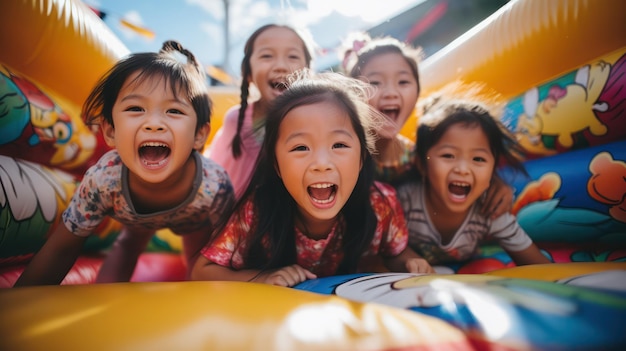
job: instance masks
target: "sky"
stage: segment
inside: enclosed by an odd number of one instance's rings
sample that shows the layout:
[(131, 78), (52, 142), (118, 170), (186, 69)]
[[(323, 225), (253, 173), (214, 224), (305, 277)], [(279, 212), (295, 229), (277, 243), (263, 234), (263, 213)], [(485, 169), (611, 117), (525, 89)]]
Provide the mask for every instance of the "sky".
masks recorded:
[[(373, 1), (355, 0), (164, 0), (160, 1), (148, 0), (83, 0), (86, 4), (106, 13), (104, 21), (131, 52), (158, 51), (165, 40), (173, 39), (178, 41), (192, 52), (202, 64), (221, 67), (235, 78), (239, 77), (241, 61), (245, 42), (255, 29), (267, 23), (283, 23), (305, 30), (317, 47), (313, 69), (324, 69), (338, 63), (338, 54), (337, 49), (350, 32), (366, 30), (379, 24), (419, 4), (425, 0), (395, 0)], [(144, 27), (155, 33), (154, 39), (150, 39), (124, 27), (119, 21), (123, 20)], [(230, 25), (230, 49), (225, 56), (224, 33), (225, 1), (228, 2)], [(225, 58), (229, 61), (224, 65)]]

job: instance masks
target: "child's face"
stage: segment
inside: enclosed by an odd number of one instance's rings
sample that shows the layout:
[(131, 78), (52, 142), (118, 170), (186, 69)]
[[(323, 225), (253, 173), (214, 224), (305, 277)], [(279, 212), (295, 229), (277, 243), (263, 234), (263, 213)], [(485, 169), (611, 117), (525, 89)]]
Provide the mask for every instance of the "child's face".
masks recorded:
[(268, 102), (272, 101), (284, 91), (286, 79), (287, 75), (296, 71), (307, 67), (306, 59), (303, 42), (297, 34), (286, 28), (276, 27), (267, 29), (257, 37), (253, 44), (253, 52), (250, 59), (251, 77), (248, 78), (255, 84), (261, 95), (262, 99)]
[(348, 115), (336, 105), (324, 102), (296, 107), (286, 115), (279, 128), (279, 134), (275, 148), (278, 172), (286, 188), (298, 205), (302, 218), (310, 224), (320, 220), (334, 220), (349, 198), (357, 182), (361, 166), (361, 146)]
[(112, 110), (114, 128), (107, 123), (103, 124), (104, 137), (108, 145), (117, 149), (124, 163), (134, 175), (149, 183), (160, 183), (177, 176), (190, 157), (192, 150), (201, 148), (209, 130), (209, 124), (205, 125), (197, 134), (195, 130), (197, 119), (194, 108), (186, 98), (173, 96), (170, 86), (165, 84), (165, 80), (158, 77), (146, 79), (139, 84), (132, 83), (138, 73), (129, 76), (119, 93)]
[(380, 138), (387, 139), (392, 139), (397, 135), (413, 111), (415, 107), (418, 97), (418, 83), (412, 73), (411, 68), (403, 56), (397, 53), (385, 53), (371, 58), (363, 67), (361, 71), (362, 75), (372, 86), (376, 87), (375, 93), (369, 101), (369, 104), (381, 112), (387, 117), (385, 127), (379, 129), (378, 133)]
[(423, 169), (430, 185), (427, 191), (427, 196), (433, 210), (441, 212), (445, 210), (457, 213), (466, 212), (470, 207), (489, 187), (495, 164), (495, 160), (490, 148), (487, 137), (481, 128), (477, 126), (466, 126), (458, 123), (449, 127), (440, 140), (428, 150), (425, 169)]

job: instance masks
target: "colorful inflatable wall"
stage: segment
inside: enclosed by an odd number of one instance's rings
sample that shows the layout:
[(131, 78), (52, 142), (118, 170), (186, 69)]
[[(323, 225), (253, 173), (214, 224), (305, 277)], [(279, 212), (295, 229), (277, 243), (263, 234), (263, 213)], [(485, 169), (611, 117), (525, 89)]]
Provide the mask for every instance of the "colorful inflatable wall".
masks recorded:
[[(521, 224), (555, 264), (517, 267), (499, 247), (485, 245), (476, 260), (438, 269), (438, 274), (426, 276), (373, 273), (310, 280), (292, 289), (249, 283), (217, 282), (182, 282), (185, 269), (177, 251), (180, 242), (167, 231), (158, 232), (151, 246), (169, 251), (144, 253), (130, 284), (92, 284), (106, 249), (120, 228), (114, 220), (103, 224), (61, 286), (10, 289), (34, 252), (47, 240), (83, 173), (106, 149), (99, 135), (81, 123), (80, 106), (97, 78), (128, 51), (91, 10), (77, 0), (15, 0), (0, 3), (0, 196), (0, 288), (2, 329), (0, 349), (25, 350), (54, 346), (65, 349), (130, 349), (329, 350), (618, 349), (626, 344), (622, 326), (626, 324), (626, 118), (625, 107), (626, 3), (619, 0), (590, 1), (566, 0), (515, 0), (421, 64), (423, 98), (454, 81), (481, 82), (507, 99), (502, 120), (528, 150), (525, 163), (531, 178), (522, 178), (502, 169), (502, 174), (517, 190), (513, 209)], [(225, 110), (238, 102), (236, 89), (211, 92), (215, 103), (212, 136)], [(418, 114), (402, 130), (412, 137)]]

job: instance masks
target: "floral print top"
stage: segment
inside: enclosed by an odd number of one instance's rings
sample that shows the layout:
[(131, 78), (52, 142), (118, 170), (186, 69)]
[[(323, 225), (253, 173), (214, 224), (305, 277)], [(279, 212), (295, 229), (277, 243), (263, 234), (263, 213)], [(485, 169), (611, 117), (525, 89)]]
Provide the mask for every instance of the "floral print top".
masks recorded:
[(221, 166), (194, 151), (193, 156), (199, 166), (193, 184), (194, 190), (184, 202), (173, 208), (155, 213), (141, 214), (135, 211), (128, 188), (128, 170), (123, 164), (116, 150), (111, 150), (102, 156), (95, 165), (89, 168), (75, 192), (69, 205), (62, 215), (62, 219), (67, 228), (76, 235), (86, 237), (99, 225), (106, 216), (110, 216), (124, 225), (131, 227), (139, 227), (156, 230), (168, 227), (173, 232), (181, 235), (205, 228), (208, 232), (224, 211), (234, 204), (234, 192), (228, 176)]
[[(408, 241), (408, 235), (402, 210), (394, 188), (384, 183), (375, 183), (381, 192), (371, 189), (370, 200), (377, 219), (377, 225), (373, 239), (368, 249), (363, 256), (372, 256), (379, 255), (385, 257), (397, 256), (406, 248)], [(242, 269), (246, 267), (242, 257), (246, 249), (245, 238), (252, 229), (256, 222), (256, 213), (252, 202), (249, 198), (242, 208), (240, 216), (233, 215), (223, 231), (219, 233), (213, 242), (203, 248), (201, 252), (207, 259), (217, 264), (235, 269)], [(309, 238), (295, 227), (296, 238), (297, 264), (311, 271), (319, 277), (335, 275), (343, 256), (341, 241), (344, 233), (343, 222), (339, 219), (326, 238), (319, 240)], [(241, 217), (241, 221), (235, 220)]]

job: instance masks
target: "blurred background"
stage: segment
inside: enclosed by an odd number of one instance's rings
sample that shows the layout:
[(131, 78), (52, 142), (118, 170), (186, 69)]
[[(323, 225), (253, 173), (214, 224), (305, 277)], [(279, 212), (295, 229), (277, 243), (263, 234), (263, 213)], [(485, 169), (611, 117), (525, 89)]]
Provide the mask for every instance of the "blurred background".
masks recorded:
[(388, 35), (423, 48), (426, 56), (433, 54), (502, 7), (509, 0), (394, 0), (378, 1), (348, 0), (172, 0), (156, 2), (149, 0), (120, 1), (116, 0), (83, 0), (93, 9), (132, 52), (158, 51), (163, 41), (170, 39), (178, 40), (195, 54), (200, 61), (207, 66), (212, 85), (239, 84), (240, 63), (243, 56), (243, 47), (250, 34), (257, 28), (268, 23), (284, 23), (307, 31), (316, 47), (314, 68), (319, 71), (337, 69), (342, 49), (342, 43), (351, 32), (362, 31), (368, 32), (372, 37)]

